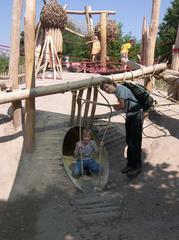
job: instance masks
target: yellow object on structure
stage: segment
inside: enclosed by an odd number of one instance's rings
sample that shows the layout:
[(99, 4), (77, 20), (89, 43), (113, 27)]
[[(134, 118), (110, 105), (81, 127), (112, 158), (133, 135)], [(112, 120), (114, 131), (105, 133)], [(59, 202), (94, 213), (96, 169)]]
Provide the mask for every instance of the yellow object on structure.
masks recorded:
[(121, 48), (121, 51), (119, 51), (123, 54), (127, 54), (128, 55), (129, 50), (131, 47), (132, 46), (131, 43), (125, 43), (127, 44), (123, 44)]
[(100, 53), (101, 49), (101, 45), (99, 40), (98, 40), (94, 42), (93, 43), (92, 48), (91, 55), (95, 55)]

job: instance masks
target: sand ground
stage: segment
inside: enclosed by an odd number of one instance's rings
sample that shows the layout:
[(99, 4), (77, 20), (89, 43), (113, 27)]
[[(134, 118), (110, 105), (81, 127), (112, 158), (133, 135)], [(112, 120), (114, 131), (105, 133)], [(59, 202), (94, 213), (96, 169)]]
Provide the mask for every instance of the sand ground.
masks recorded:
[[(71, 232), (77, 240), (109, 239), (116, 240), (178, 240), (179, 234), (179, 140), (179, 105), (166, 105), (172, 103), (162, 97), (161, 92), (154, 91), (154, 96), (160, 105), (165, 104), (152, 111), (149, 118), (145, 120), (143, 134), (142, 155), (143, 163), (143, 172), (135, 178), (129, 178), (119, 172), (126, 163), (125, 154), (126, 150), (124, 122), (124, 117), (113, 112), (110, 127), (110, 135), (107, 140), (105, 146), (108, 152), (110, 165), (110, 172), (108, 184), (103, 191), (83, 193), (78, 190), (69, 179), (64, 170), (62, 160), (62, 150), (63, 138), (69, 127), (71, 93), (59, 94), (51, 96), (36, 98), (36, 147), (33, 154), (25, 153), (23, 147), (23, 129), (14, 130), (11, 119), (8, 115), (9, 104), (1, 105), (0, 114), (0, 228), (0, 240), (62, 240), (65, 232)], [(95, 123), (100, 128), (104, 128), (104, 124), (108, 119), (110, 110), (106, 107), (97, 106)], [(75, 74), (65, 73), (65, 81), (71, 81), (84, 78), (84, 74)], [(53, 82), (49, 80), (44, 82), (38, 80), (38, 85), (47, 85)], [(115, 103), (115, 97), (105, 95), (111, 103)], [(104, 102), (103, 98), (99, 97), (98, 101)], [(87, 74), (85, 77), (91, 76)]]

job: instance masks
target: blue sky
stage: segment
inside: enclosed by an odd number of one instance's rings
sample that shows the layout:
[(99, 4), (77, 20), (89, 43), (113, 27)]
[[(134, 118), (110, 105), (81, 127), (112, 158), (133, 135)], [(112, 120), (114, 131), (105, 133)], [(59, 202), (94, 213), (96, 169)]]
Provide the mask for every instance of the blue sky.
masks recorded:
[[(123, 25), (122, 30), (124, 34), (130, 33), (135, 36), (139, 39), (141, 38), (141, 34), (142, 22), (143, 16), (146, 16), (148, 24), (150, 23), (152, 0), (95, 0), (60, 0), (59, 3), (63, 5), (66, 4), (68, 5), (68, 9), (73, 10), (83, 10), (85, 5), (91, 5), (93, 10), (112, 10), (116, 11), (116, 15), (114, 16), (111, 15), (111, 19), (114, 19), (119, 22), (120, 21)], [(12, 6), (12, 0), (5, 0), (1, 2), (0, 13), (0, 44), (7, 45), (11, 44), (10, 43), (11, 20)], [(161, 0), (160, 22), (161, 21), (167, 9), (170, 5), (171, 0)], [(39, 17), (39, 13), (41, 8), (43, 4), (43, 0), (37, 0), (37, 20)], [(95, 21), (98, 21), (97, 17), (95, 17)]]

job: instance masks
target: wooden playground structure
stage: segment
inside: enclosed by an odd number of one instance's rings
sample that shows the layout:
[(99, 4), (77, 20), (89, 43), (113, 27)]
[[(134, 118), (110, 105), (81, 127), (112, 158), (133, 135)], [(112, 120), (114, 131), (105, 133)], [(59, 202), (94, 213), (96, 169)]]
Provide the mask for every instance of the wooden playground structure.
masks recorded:
[[(72, 98), (71, 125), (74, 124), (76, 105), (78, 108), (77, 118), (79, 118), (81, 104), (81, 99), (84, 89), (88, 89), (88, 93), (86, 99), (86, 105), (84, 119), (88, 114), (89, 104), (91, 100), (91, 89), (94, 89), (93, 105), (91, 115), (91, 122), (94, 116), (97, 100), (97, 87), (102, 81), (109, 78), (117, 82), (121, 82), (127, 80), (133, 80), (139, 77), (145, 78), (145, 85), (151, 92), (153, 85), (154, 75), (160, 75), (165, 80), (170, 82), (169, 96), (173, 98), (177, 101), (179, 98), (178, 88), (179, 84), (179, 76), (178, 72), (179, 64), (179, 29), (177, 36), (173, 52), (173, 58), (172, 69), (175, 71), (167, 70), (167, 63), (153, 65), (155, 44), (158, 26), (158, 19), (160, 6), (159, 1), (153, 0), (153, 4), (151, 25), (148, 29), (146, 25), (146, 20), (144, 17), (142, 41), (142, 58), (144, 65), (139, 69), (134, 71), (106, 76), (94, 77), (86, 80), (69, 83), (61, 83), (49, 86), (35, 87), (36, 79), (40, 70), (43, 70), (43, 77), (44, 79), (47, 65), (51, 65), (54, 73), (54, 79), (58, 75), (62, 76), (61, 60), (58, 56), (57, 52), (61, 50), (62, 40), (61, 30), (46, 30), (44, 45), (39, 42), (42, 36), (36, 36), (41, 31), (36, 29), (36, 1), (26, 0), (25, 2), (26, 6), (24, 26), (25, 50), (25, 77), (26, 89), (19, 89), (18, 71), (19, 59), (19, 52), (21, 17), (21, 13), (23, 2), (22, 0), (13, 0), (13, 6), (11, 44), (11, 48), (9, 66), (9, 80), (1, 80), (1, 84), (11, 83), (12, 88), (12, 92), (0, 92), (0, 104), (12, 102), (13, 112), (14, 127), (22, 126), (21, 101), (25, 98), (24, 129), (24, 138), (25, 148), (27, 152), (32, 152), (34, 147), (35, 131), (35, 98), (38, 97), (53, 94), (69, 92), (75, 93)], [(106, 67), (107, 47), (107, 32), (106, 28), (108, 15), (116, 13), (113, 11), (92, 11), (90, 7), (86, 7), (84, 11), (75, 11), (64, 9), (66, 14), (78, 14), (86, 16), (89, 36), (94, 34), (93, 27), (92, 14), (100, 14), (100, 38), (101, 44), (100, 65), (105, 68)], [(37, 61), (35, 61), (36, 48), (40, 53), (37, 57)], [(61, 39), (61, 43), (55, 42), (54, 44), (54, 39), (58, 40)], [(65, 30), (73, 31), (67, 28)], [(44, 56), (46, 56), (43, 63)], [(51, 54), (51, 57), (47, 56)]]

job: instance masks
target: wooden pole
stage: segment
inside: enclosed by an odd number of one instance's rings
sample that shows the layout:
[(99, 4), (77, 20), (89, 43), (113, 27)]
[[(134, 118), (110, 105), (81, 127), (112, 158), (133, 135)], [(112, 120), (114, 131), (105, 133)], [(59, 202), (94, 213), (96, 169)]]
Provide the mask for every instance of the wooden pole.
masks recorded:
[(146, 20), (146, 16), (144, 16), (143, 19), (142, 33), (142, 37), (141, 52), (141, 57), (142, 65), (145, 65), (146, 63), (146, 55), (147, 39), (147, 27)]
[(177, 34), (174, 47), (173, 46), (172, 61), (172, 66), (171, 66), (173, 70), (174, 70), (178, 71), (179, 69), (179, 26), (178, 24)]
[(84, 90), (82, 89), (80, 90), (79, 91), (77, 99), (78, 108), (77, 119), (77, 124), (79, 124), (81, 115), (83, 114), (81, 113), (82, 107), (82, 99), (81, 99), (83, 95)]
[[(160, 8), (160, 4), (161, 0), (153, 0), (152, 8), (152, 12), (151, 21), (149, 29), (149, 35), (147, 41), (146, 58), (146, 65), (148, 66), (153, 64), (154, 63), (154, 59), (155, 47), (157, 34), (158, 30), (159, 18)], [(145, 82), (145, 87), (150, 91), (152, 90), (153, 86), (152, 81), (151, 83), (150, 79), (146, 79)]]
[[(20, 47), (20, 30), (21, 22), (22, 4), (22, 0), (13, 0), (13, 5), (12, 22), (11, 41), (11, 47), (9, 65), (9, 76), (11, 81), (12, 89), (17, 89), (19, 88), (18, 77), (18, 67), (19, 63)], [(13, 118), (14, 126), (15, 128), (19, 127), (22, 123), (21, 106), (21, 101), (17, 101), (12, 104), (13, 114)]]
[(92, 10), (91, 6), (85, 6), (86, 18), (87, 25), (88, 29), (88, 34), (89, 36), (93, 36), (94, 34), (93, 22), (92, 15), (88, 13), (91, 11), (91, 8)]
[[(143, 76), (145, 79), (145, 75), (151, 74), (155, 72), (155, 74), (158, 74), (163, 71), (167, 68), (167, 64), (165, 63), (160, 63), (162, 64), (157, 64), (153, 66), (144, 67), (143, 69), (139, 69), (131, 72), (128, 72), (106, 76), (94, 77), (92, 78), (75, 81), (70, 82), (70, 91), (74, 91), (83, 88), (87, 88), (93, 86), (99, 85), (102, 81), (105, 81), (110, 79), (114, 81), (115, 82), (122, 82), (125, 80), (129, 80)], [(33, 98), (42, 96), (55, 94), (60, 93), (64, 93), (69, 91), (69, 82), (65, 83), (56, 84), (48, 86), (44, 86), (28, 89), (23, 90), (19, 89), (20, 90), (15, 90), (12, 92), (7, 93), (3, 92), (0, 95), (0, 104), (2, 104), (15, 101), (29, 98)]]
[(100, 31), (101, 37), (100, 36), (101, 46), (101, 57), (100, 62), (101, 66), (105, 68), (106, 67), (106, 63), (107, 49), (107, 14), (105, 13), (101, 13), (101, 17), (100, 21), (101, 27)]
[(84, 118), (83, 124), (84, 126), (87, 125), (87, 119), (90, 105), (89, 100), (90, 102), (92, 89), (90, 86), (87, 91), (86, 101), (87, 101), (85, 105)]
[[(171, 69), (177, 71), (179, 70), (179, 26), (178, 26), (176, 39), (175, 42), (175, 46), (174, 44), (172, 51), (173, 49), (172, 54), (172, 62)], [(173, 84), (172, 81), (169, 85), (168, 92), (168, 96), (171, 96), (173, 99), (178, 100), (179, 100), (179, 91), (177, 83), (177, 81), (173, 81)]]
[[(26, 0), (25, 24), (24, 28), (25, 38), (25, 59), (26, 81), (26, 88), (30, 90), (35, 87), (35, 29), (36, 7), (36, 0)], [(26, 100), (25, 105), (25, 148), (27, 152), (32, 152), (34, 144), (35, 134), (35, 100), (34, 98), (30, 98)]]
[(76, 95), (77, 91), (72, 91), (72, 98), (71, 109), (70, 124), (72, 127), (74, 124), (75, 117), (76, 105), (76, 97), (77, 99)]
[(96, 110), (96, 106), (98, 95), (98, 88), (96, 87), (94, 87), (93, 100), (92, 108), (91, 113), (89, 127), (91, 128), (93, 124), (95, 112)]

